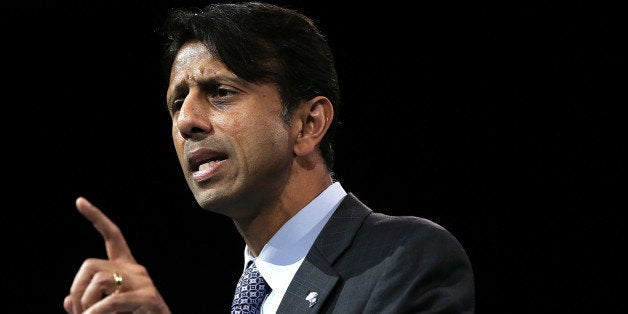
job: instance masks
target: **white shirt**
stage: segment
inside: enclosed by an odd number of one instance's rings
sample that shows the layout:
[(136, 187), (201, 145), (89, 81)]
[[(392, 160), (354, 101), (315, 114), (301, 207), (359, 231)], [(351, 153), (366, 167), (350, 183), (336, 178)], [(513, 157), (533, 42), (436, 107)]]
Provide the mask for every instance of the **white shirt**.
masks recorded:
[(262, 314), (275, 313), (291, 281), (320, 232), (342, 200), (347, 194), (339, 182), (335, 182), (314, 199), (283, 225), (263, 248), (258, 257), (254, 258), (246, 245), (244, 252), (244, 268), (250, 260), (254, 260), (260, 273), (272, 289), (262, 305)]

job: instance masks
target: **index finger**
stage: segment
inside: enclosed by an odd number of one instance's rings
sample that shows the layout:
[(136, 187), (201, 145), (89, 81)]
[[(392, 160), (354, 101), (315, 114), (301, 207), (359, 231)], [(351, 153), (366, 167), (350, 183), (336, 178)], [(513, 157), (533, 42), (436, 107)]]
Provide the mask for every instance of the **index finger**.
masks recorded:
[(76, 206), (79, 212), (92, 223), (104, 239), (106, 248), (107, 255), (110, 260), (136, 262), (119, 227), (108, 218), (105, 214), (83, 197), (78, 197), (76, 200)]

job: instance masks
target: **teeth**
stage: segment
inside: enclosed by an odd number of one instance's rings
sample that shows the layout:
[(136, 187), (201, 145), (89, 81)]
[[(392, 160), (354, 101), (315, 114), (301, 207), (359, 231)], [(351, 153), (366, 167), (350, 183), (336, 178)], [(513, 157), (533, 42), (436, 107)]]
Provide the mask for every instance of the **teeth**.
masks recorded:
[(209, 168), (216, 162), (214, 161), (211, 161), (204, 163), (199, 166), (199, 171), (201, 171)]

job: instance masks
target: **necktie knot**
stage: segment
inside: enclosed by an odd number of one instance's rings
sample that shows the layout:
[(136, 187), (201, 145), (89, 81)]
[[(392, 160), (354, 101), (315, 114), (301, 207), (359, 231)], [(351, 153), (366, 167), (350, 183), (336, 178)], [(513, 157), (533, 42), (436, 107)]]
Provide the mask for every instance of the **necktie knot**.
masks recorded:
[(253, 262), (243, 273), (237, 284), (232, 305), (231, 314), (255, 314), (261, 312), (261, 305), (265, 297), (272, 290), (261, 275)]

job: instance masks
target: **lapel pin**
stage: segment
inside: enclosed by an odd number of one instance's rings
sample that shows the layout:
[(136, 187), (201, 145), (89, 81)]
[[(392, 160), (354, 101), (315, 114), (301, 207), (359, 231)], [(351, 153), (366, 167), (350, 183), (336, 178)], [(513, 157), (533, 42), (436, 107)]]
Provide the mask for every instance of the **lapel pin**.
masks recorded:
[(314, 306), (317, 302), (318, 297), (318, 293), (316, 292), (310, 292), (306, 298), (306, 300), (309, 302), (309, 306), (310, 308)]

